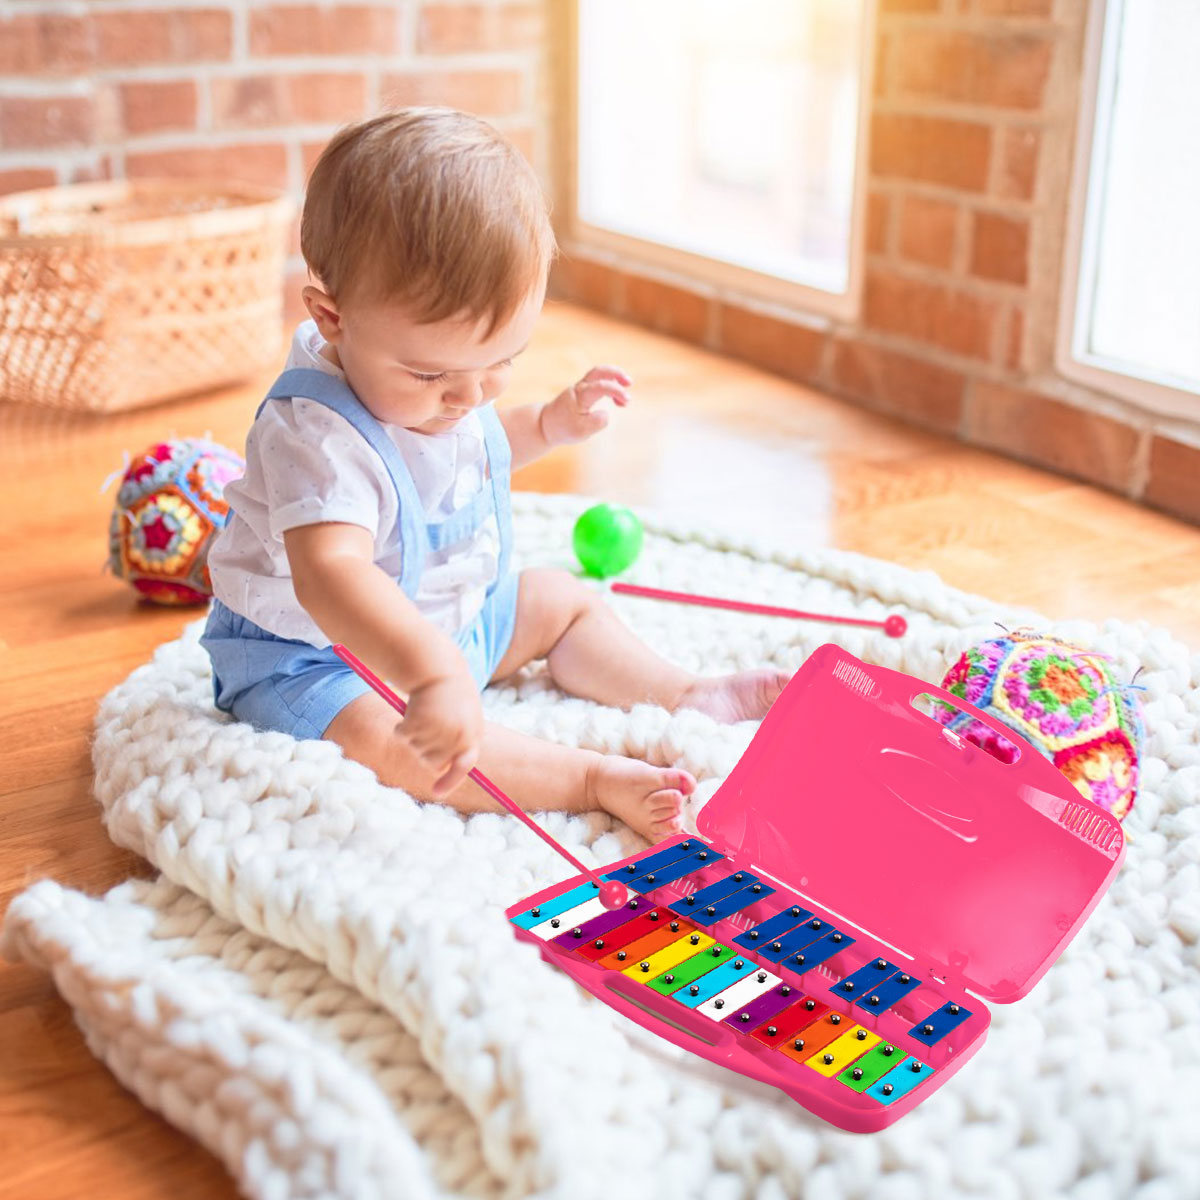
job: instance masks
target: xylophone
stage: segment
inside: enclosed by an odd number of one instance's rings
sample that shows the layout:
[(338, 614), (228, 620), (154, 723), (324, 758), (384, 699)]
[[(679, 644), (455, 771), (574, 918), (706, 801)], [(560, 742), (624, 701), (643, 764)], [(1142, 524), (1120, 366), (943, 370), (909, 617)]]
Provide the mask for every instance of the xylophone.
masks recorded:
[[(1085, 801), (1054, 765), (974, 706), (912, 676), (864, 663), (831, 643), (814, 652), (774, 704), (745, 754), (698, 817), (699, 836), (679, 835), (603, 869), (598, 878), (623, 882), (631, 896), (619, 909), (602, 905), (595, 879), (581, 874), (530, 896), (506, 911), (516, 933), (597, 996), (637, 1023), (713, 1062), (778, 1087), (815, 1114), (844, 1129), (867, 1132), (892, 1124), (946, 1082), (982, 1046), (991, 1020), (984, 999), (1006, 1004), (1026, 994), (1075, 935), (1119, 868), (1125, 851), (1121, 825)], [(1018, 760), (1008, 765), (941, 726), (912, 704), (920, 694), (932, 694), (967, 711), (1022, 748)]]

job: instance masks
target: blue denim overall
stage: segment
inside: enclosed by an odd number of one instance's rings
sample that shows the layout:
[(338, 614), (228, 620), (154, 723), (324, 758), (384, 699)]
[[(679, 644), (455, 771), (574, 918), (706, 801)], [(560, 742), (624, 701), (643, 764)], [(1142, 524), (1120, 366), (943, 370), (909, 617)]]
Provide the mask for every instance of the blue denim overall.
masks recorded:
[[(341, 378), (312, 368), (292, 368), (280, 374), (255, 416), (271, 401), (300, 396), (321, 403), (346, 419), (379, 455), (397, 493), (402, 562), (398, 586), (415, 600), (427, 554), (464, 542), (494, 513), (499, 532), (500, 552), (496, 579), (490, 585), (480, 614), (456, 638), (481, 691), (511, 642), (515, 618), (518, 576), (508, 570), (511, 548), (510, 445), (493, 406), (477, 409), (484, 433), (489, 477), (474, 498), (441, 521), (428, 523), (410, 472), (394, 442)], [(320, 738), (334, 717), (352, 700), (367, 690), (367, 685), (336, 656), (331, 647), (317, 648), (306, 642), (278, 637), (214, 599), (201, 641), (212, 661), (216, 706), (259, 728), (278, 730), (299, 737)]]

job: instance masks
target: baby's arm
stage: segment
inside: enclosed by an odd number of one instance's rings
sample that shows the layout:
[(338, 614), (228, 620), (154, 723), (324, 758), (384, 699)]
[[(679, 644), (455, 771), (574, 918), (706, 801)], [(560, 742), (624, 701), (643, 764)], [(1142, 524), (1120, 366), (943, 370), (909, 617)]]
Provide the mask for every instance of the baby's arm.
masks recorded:
[(593, 368), (576, 384), (560, 393), (553, 401), (543, 405), (529, 405), (498, 411), (511, 448), (513, 471), (542, 456), (554, 446), (583, 440), (605, 427), (608, 421), (608, 412), (592, 410), (604, 396), (609, 396), (622, 408), (630, 402), (629, 388), (633, 380), (618, 367), (600, 366)]
[(413, 603), (373, 561), (374, 540), (367, 528), (347, 523), (320, 523), (291, 528), (283, 534), (297, 599), (332, 643), (341, 642), (408, 696), (408, 713), (396, 730), (439, 776), (433, 790), (438, 796), (453, 790), (475, 765), (483, 732), (483, 719), (478, 690), (463, 657), (452, 641), (423, 617)]

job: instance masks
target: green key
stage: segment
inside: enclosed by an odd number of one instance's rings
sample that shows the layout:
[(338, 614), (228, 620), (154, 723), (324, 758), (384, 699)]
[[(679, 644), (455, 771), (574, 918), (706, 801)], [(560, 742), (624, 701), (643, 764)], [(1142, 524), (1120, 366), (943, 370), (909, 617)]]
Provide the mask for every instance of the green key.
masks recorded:
[(673, 968), (648, 981), (648, 986), (664, 995), (668, 995), (694, 981), (728, 959), (734, 952), (731, 948), (720, 943), (716, 943), (684, 961)]
[[(856, 1091), (862, 1092), (899, 1063), (905, 1057), (904, 1053), (893, 1046), (885, 1043), (876, 1045), (873, 1049), (848, 1067), (838, 1076), (839, 1080)], [(861, 1073), (859, 1077), (855, 1077), (857, 1072)]]

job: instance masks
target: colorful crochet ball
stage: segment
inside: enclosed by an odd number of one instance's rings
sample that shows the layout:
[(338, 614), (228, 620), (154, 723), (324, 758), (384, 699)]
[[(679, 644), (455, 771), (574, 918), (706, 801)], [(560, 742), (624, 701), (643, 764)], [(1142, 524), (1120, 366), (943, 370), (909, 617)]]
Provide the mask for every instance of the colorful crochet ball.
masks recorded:
[[(1025, 628), (972, 645), (946, 674), (941, 686), (1009, 727), (1059, 767), (1083, 796), (1122, 820), (1134, 804), (1138, 781), (1138, 761), (1145, 729), (1135, 691), (1115, 674), (1108, 658), (1062, 640)], [(1007, 763), (1016, 758), (1016, 746), (968, 714), (935, 699), (934, 714), (940, 722)]]
[(226, 523), (229, 509), (223, 497), (226, 484), (243, 475), (246, 465), (238, 455), (223, 446), (203, 439), (176, 439), (156, 444), (134, 459), (123, 474), (110, 523), (110, 567), (116, 575), (129, 581), (146, 599), (166, 605), (204, 604), (212, 594), (206, 556), (213, 536)]

